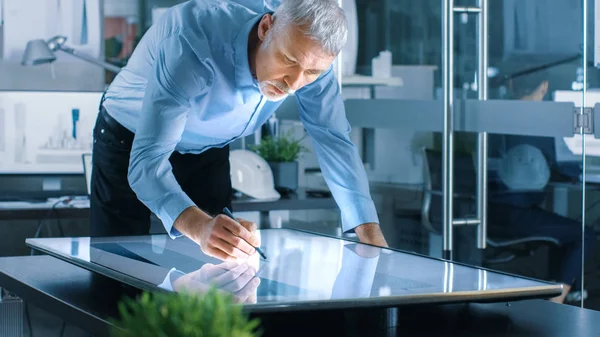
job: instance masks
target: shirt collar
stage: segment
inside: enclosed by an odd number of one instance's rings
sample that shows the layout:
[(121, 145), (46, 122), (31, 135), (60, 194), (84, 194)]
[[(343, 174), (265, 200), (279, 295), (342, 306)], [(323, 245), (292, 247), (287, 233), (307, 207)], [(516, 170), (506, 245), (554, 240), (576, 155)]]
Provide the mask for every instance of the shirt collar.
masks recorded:
[(248, 21), (243, 25), (234, 42), (234, 47), (235, 75), (235, 79), (237, 87), (257, 86), (258, 84), (257, 80), (252, 76), (249, 64), (248, 55), (248, 39), (250, 32), (256, 23), (261, 19), (264, 14), (259, 14)]

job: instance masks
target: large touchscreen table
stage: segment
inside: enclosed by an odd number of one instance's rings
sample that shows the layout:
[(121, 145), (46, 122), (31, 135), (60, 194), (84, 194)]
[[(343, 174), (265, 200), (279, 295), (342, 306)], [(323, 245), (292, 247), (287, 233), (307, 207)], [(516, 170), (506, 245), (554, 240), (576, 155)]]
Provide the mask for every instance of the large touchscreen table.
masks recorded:
[(203, 292), (211, 285), (233, 294), (235, 299), (253, 311), (290, 310), (312, 308), (340, 308), (471, 301), (498, 301), (537, 297), (546, 298), (560, 294), (560, 285), (519, 277), (390, 249), (384, 249), (306, 232), (288, 229), (269, 229), (259, 231), (261, 246), (268, 259), (263, 261), (257, 254), (246, 261), (237, 263), (223, 262), (204, 255), (195, 243), (186, 238), (172, 239), (165, 235), (104, 238), (50, 238), (28, 239), (26, 244), (38, 250), (145, 290), (177, 292), (184, 290)]

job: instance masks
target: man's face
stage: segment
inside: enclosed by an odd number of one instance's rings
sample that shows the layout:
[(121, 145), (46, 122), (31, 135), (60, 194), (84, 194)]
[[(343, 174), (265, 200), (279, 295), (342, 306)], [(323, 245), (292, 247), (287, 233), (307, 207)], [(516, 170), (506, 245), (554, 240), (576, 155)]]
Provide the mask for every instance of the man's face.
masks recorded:
[(285, 28), (280, 31), (272, 31), (272, 18), (265, 16), (259, 26), (259, 38), (263, 41), (256, 55), (256, 74), (261, 92), (269, 101), (278, 101), (316, 80), (334, 61), (335, 57), (325, 52), (319, 44), (304, 35), (300, 29), (293, 27)]

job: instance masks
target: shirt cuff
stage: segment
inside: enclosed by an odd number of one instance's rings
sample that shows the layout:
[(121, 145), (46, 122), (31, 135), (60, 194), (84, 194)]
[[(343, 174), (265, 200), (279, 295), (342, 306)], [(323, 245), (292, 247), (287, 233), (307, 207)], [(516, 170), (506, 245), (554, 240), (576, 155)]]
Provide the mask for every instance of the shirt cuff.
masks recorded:
[(182, 235), (173, 225), (176, 220), (184, 210), (190, 207), (195, 206), (194, 202), (183, 192), (175, 194), (172, 194), (165, 198), (164, 202), (157, 215), (161, 220), (166, 231), (172, 239), (182, 236)]
[(165, 278), (163, 282), (156, 286), (162, 289), (170, 291), (174, 291), (173, 286), (173, 282), (178, 278), (184, 275), (186, 275), (182, 272), (175, 269), (177, 268), (172, 268), (168, 273)]
[(362, 202), (342, 208), (341, 211), (342, 229), (344, 233), (353, 233), (355, 228), (360, 225), (367, 223), (378, 223), (379, 225), (379, 220), (376, 208), (372, 200)]

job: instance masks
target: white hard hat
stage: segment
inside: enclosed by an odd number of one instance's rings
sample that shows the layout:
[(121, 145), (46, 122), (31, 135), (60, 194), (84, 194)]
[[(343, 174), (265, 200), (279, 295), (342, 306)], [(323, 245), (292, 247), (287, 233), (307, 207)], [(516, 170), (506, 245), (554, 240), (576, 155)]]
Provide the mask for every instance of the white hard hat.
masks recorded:
[(550, 178), (550, 168), (541, 150), (533, 146), (526, 144), (521, 144), (510, 149), (501, 160), (499, 167), (498, 174), (505, 185), (511, 189), (516, 190), (539, 190), (544, 188), (547, 184)]
[(254, 152), (247, 150), (234, 150), (230, 152), (230, 168), (232, 187), (236, 190), (256, 199), (278, 199), (282, 196), (274, 189), (274, 183), (273, 174), (269, 165), (263, 158)]

